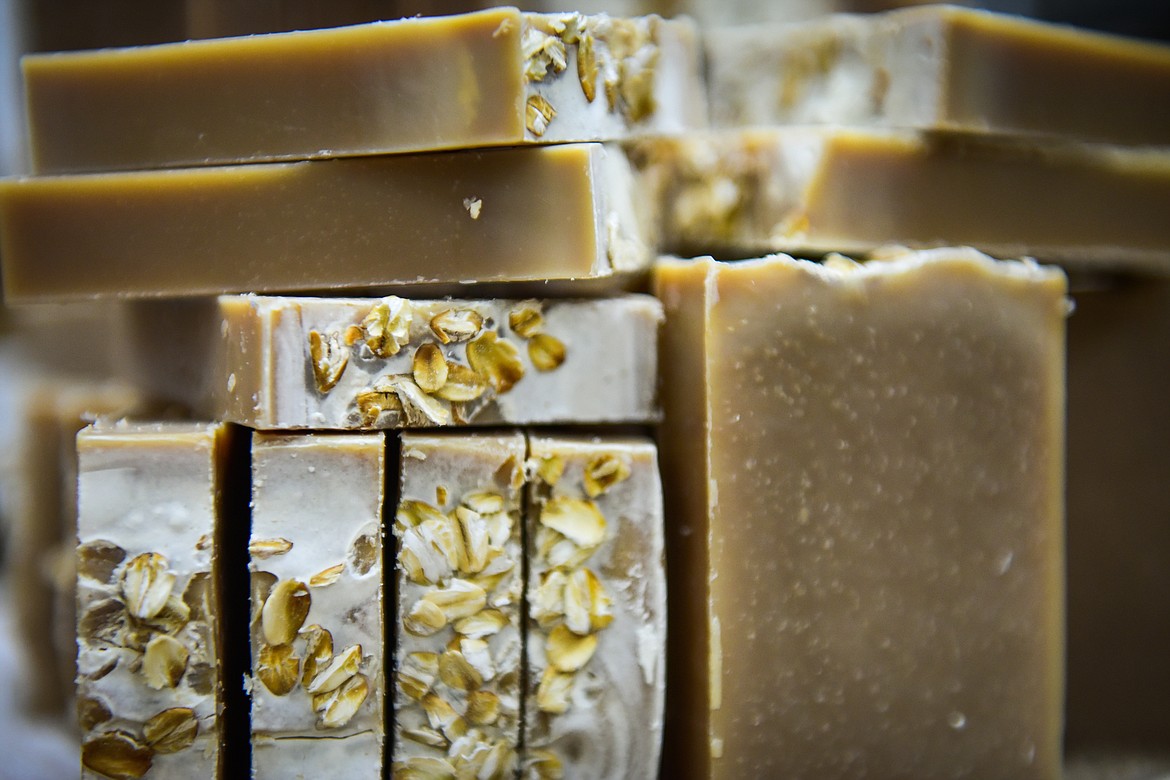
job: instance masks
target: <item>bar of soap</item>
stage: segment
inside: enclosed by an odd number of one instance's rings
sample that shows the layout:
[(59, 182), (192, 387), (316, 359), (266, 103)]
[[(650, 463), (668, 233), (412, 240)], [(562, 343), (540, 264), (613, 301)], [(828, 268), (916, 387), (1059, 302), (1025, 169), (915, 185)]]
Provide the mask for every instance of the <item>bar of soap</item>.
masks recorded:
[(8, 582), (12, 598), (16, 635), (23, 647), (28, 691), (21, 701), (33, 715), (72, 718), (77, 674), (76, 556), (77, 538), (77, 477), (76, 434), (95, 416), (125, 412), (138, 400), (134, 392), (124, 384), (71, 377), (67, 379), (35, 380), (15, 406), (20, 413), (19, 464), (13, 472), (11, 526), (7, 540)]
[(221, 726), (221, 631), (217, 591), (220, 586), (220, 524), (240, 519), (220, 517), (220, 502), (228, 460), (228, 429), (220, 424), (159, 424), (105, 423), (85, 429), (78, 434), (78, 714), (82, 735), (82, 777), (124, 776), (131, 777), (204, 778), (225, 776)]
[(519, 432), (478, 436), (405, 433), (401, 435), (400, 494), (395, 521), (397, 602), (395, 661), (393, 774), (407, 777), (509, 777), (517, 768), (521, 726), (521, 609), (523, 597), (522, 505), (526, 440)]
[(339, 435), (254, 433), (252, 443), (252, 525), (249, 546), (252, 587), (252, 777), (260, 778), (311, 776), (381, 777), (383, 766), (385, 656), (382, 590), (382, 512), (385, 475), (385, 437), (380, 433)]
[[(1163, 767), (1145, 769), (1148, 778), (1167, 774), (1170, 755), (1170, 669), (1165, 660), (1170, 643), (1170, 575), (1170, 493), (1165, 486), (1170, 467), (1170, 417), (1165, 400), (1170, 394), (1170, 281), (1159, 279), (1119, 279), (1075, 294), (1076, 310), (1069, 322), (1068, 345), (1067, 680), (1065, 744), (1069, 757), (1162, 755)], [(1102, 765), (1096, 774), (1127, 776)]]
[(530, 484), (527, 519), (528, 561), (527, 669), (524, 768), (533, 777), (652, 778), (658, 774), (662, 736), (665, 687), (666, 583), (664, 564), (662, 493), (655, 446), (647, 440), (533, 435), (529, 437)]
[(634, 202), (629, 166), (621, 152), (594, 143), (557, 146), (124, 173), (0, 180), (0, 239), (6, 298), (11, 301), (60, 300), (99, 297), (170, 297), (217, 293), (310, 291), (432, 284), (444, 295), (465, 282), (534, 282), (590, 280), (608, 290), (630, 282), (629, 275), (645, 271), (650, 261), (643, 204)]
[(1063, 683), (1063, 454), (1065, 281), (1062, 272), (1028, 263), (999, 263), (968, 249), (942, 249), (859, 265), (838, 257), (825, 266), (780, 256), (739, 263), (666, 261), (657, 270), (656, 287), (665, 304), (662, 453), (668, 536), (670, 648), (668, 654), (669, 705), (664, 777), (1060, 777)]
[(1170, 51), (1165, 46), (970, 9), (936, 6), (869, 15), (838, 15), (800, 23), (735, 27), (709, 31), (706, 37), (713, 125), (724, 127), (793, 124), (836, 124), (1056, 136), (1116, 144), (1165, 145), (1170, 138), (1170, 112), (1150, 109), (1170, 102)]
[(657, 421), (657, 337), (662, 305), (651, 296), (629, 295), (607, 300), (411, 300), (395, 297), (355, 299), (236, 296), (186, 304), (144, 302), (128, 307), (126, 334), (127, 374), (156, 397), (185, 402), (206, 415), (264, 429), (349, 429), (545, 423), (643, 423)]
[(1117, 267), (1164, 273), (1170, 271), (1170, 224), (1163, 216), (1170, 211), (1170, 153), (1051, 142), (1040, 145), (1016, 139), (874, 130), (778, 128), (645, 141), (633, 149), (647, 198), (658, 203), (661, 222), (654, 240), (671, 251), (701, 250), (748, 257), (770, 251), (813, 253), (836, 251), (863, 253), (888, 244), (925, 248), (948, 244), (970, 245), (999, 256), (1030, 256), (1098, 268)]
[(539, 15), (503, 8), (460, 16), (408, 19), (347, 27), (116, 50), (29, 56), (23, 60), (34, 171), (58, 173), (378, 154), (571, 141), (614, 140), (637, 134), (677, 132), (706, 124), (697, 33), (692, 23), (651, 17), (622, 19), (599, 15)]

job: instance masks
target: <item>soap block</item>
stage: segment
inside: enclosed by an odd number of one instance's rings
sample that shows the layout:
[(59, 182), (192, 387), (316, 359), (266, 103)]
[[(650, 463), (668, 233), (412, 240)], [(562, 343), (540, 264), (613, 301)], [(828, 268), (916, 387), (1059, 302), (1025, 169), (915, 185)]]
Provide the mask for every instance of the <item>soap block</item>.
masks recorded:
[(383, 767), (385, 658), (382, 589), (382, 517), (386, 444), (383, 434), (254, 434), (252, 442), (252, 525), (249, 546), (252, 589), (252, 776), (256, 778), (347, 774), (356, 777), (381, 777)]
[(13, 471), (11, 524), (7, 540), (8, 584), (12, 598), (14, 626), (26, 662), (21, 703), (35, 716), (62, 717), (72, 725), (77, 673), (76, 555), (77, 543), (77, 433), (98, 415), (114, 414), (130, 409), (137, 399), (132, 390), (120, 383), (74, 377), (35, 380), (20, 395), (19, 467)]
[(522, 507), (526, 442), (521, 432), (479, 436), (403, 433), (400, 439), (400, 496), (395, 520), (397, 604), (394, 689), (393, 774), (405, 776), (461, 776), (510, 777), (517, 767), (521, 725), (521, 611), (523, 596)]
[(81, 729), (82, 777), (112, 776), (186, 778), (225, 777), (228, 768), (223, 759), (221, 652), (219, 540), (220, 527), (242, 519), (221, 516), (220, 501), (228, 467), (228, 429), (221, 424), (105, 422), (83, 429), (78, 435), (78, 716)]
[(528, 776), (612, 778), (657, 777), (661, 750), (665, 685), (666, 609), (662, 494), (656, 450), (650, 440), (553, 436), (529, 434), (530, 485), (527, 518), (528, 593), (526, 701), (524, 766)]
[(48, 173), (152, 168), (618, 139), (635, 135), (679, 132), (706, 123), (697, 31), (690, 21), (572, 14), (540, 15), (503, 8), (438, 18), (414, 18), (336, 28), (189, 42), (160, 46), (27, 56), (23, 61), (34, 171)]
[(889, 244), (930, 249), (947, 243), (969, 245), (1000, 257), (1030, 256), (1090, 269), (1122, 269), (1165, 274), (1170, 271), (1170, 228), (1163, 216), (1170, 208), (1170, 153), (1163, 149), (1130, 149), (996, 137), (871, 129), (813, 128), (771, 128), (642, 141), (632, 147), (645, 199), (655, 203), (660, 220), (652, 241), (672, 252), (713, 251), (740, 257), (775, 251), (808, 254), (832, 252), (870, 253)]
[(218, 302), (140, 302), (127, 307), (123, 343), (129, 345), (126, 375), (153, 397), (183, 402), (207, 415), (262, 429), (356, 429), (547, 423), (645, 423), (657, 421), (657, 337), (662, 305), (650, 295), (629, 295), (611, 299), (565, 300), (410, 300), (397, 297), (369, 298), (221, 297)]
[(519, 282), (541, 290), (576, 287), (593, 294), (631, 285), (653, 260), (645, 236), (650, 216), (634, 198), (629, 164), (620, 150), (597, 144), (567, 144), (555, 146), (100, 174), (33, 177), (0, 181), (0, 241), (7, 301), (58, 301), (91, 298), (178, 297), (237, 292), (333, 291), (393, 287), (430, 290), (435, 295), (457, 293), (468, 282)]
[(1064, 630), (1063, 501), (1065, 276), (1029, 262), (997, 262), (970, 249), (939, 249), (861, 265), (836, 255), (823, 265), (779, 256), (738, 263), (663, 261), (655, 285), (664, 302), (664, 421), (660, 434), (668, 534), (670, 629), (666, 777), (974, 777), (1059, 778), (1061, 769)]
[(1170, 136), (1170, 113), (1149, 109), (1170, 102), (1170, 51), (1165, 46), (967, 8), (933, 6), (866, 15), (838, 15), (797, 23), (731, 27), (710, 31), (705, 37), (713, 124), (723, 127), (793, 124), (829, 124), (1056, 137), (1126, 145), (1164, 145)]
[[(1170, 415), (1165, 400), (1170, 392), (1170, 282), (1161, 279), (1097, 278), (1076, 285), (1074, 276), (1075, 311), (1069, 322), (1068, 344), (1067, 677), (1065, 744), (1069, 759), (1162, 757), (1162, 767), (1144, 767), (1137, 760), (1128, 775), (1156, 777), (1167, 772), (1170, 754), (1170, 667), (1164, 662), (1170, 639), (1170, 585), (1170, 497), (1165, 478), (1170, 469)], [(1110, 773), (1109, 765), (1095, 767), (1098, 775)]]

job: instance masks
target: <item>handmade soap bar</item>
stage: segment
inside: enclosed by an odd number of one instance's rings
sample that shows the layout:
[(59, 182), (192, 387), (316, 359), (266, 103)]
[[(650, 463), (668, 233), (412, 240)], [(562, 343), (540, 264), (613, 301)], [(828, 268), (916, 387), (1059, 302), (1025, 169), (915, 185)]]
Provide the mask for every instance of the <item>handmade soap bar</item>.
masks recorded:
[(1150, 768), (1143, 773), (1147, 778), (1166, 775), (1170, 758), (1170, 668), (1165, 659), (1170, 639), (1170, 495), (1165, 484), (1170, 471), (1170, 412), (1165, 401), (1170, 395), (1170, 281), (1119, 278), (1077, 293), (1068, 335), (1068, 516), (1067, 523), (1068, 593), (1066, 747), (1069, 755), (1123, 754), (1140, 751), (1165, 757), (1161, 770)]
[(313, 290), (436, 283), (455, 289), (460, 282), (607, 280), (616, 287), (614, 276), (644, 270), (650, 259), (638, 205), (632, 199), (629, 166), (621, 153), (594, 143), (548, 147), (109, 174), (18, 179), (0, 182), (0, 253), (4, 257), (5, 293), (9, 301), (73, 299), (100, 296), (151, 297), (230, 292)]
[(126, 307), (127, 374), (156, 397), (185, 402), (206, 415), (264, 429), (314, 428), (318, 429), (393, 428), (480, 424), (656, 422), (657, 336), (662, 304), (650, 296), (632, 295), (610, 300), (411, 300), (395, 297), (357, 299), (236, 296), (185, 304), (142, 302)]
[(405, 777), (511, 777), (516, 769), (521, 725), (521, 603), (523, 599), (522, 504), (526, 439), (520, 433), (444, 436), (406, 433), (401, 436), (400, 496), (395, 523), (397, 602), (393, 774)]
[(22, 415), (20, 421), (19, 460), (11, 487), (12, 522), (7, 540), (8, 584), (11, 590), (16, 632), (23, 646), (28, 697), (22, 702), (34, 716), (60, 716), (73, 712), (77, 671), (76, 559), (77, 537), (77, 477), (76, 434), (95, 416), (127, 411), (137, 399), (132, 390), (119, 383), (72, 378), (34, 381), (17, 404)]
[(107, 423), (84, 429), (78, 436), (78, 715), (82, 733), (81, 757), (84, 777), (131, 777), (202, 778), (227, 776), (221, 724), (221, 625), (218, 599), (220, 548), (218, 537), (224, 524), (242, 519), (221, 517), (219, 502), (226, 477), (228, 431), (222, 424), (149, 424)]
[(1026, 255), (1093, 266), (1129, 266), (1170, 273), (1170, 181), (1170, 153), (1051, 143), (1033, 146), (1021, 141), (958, 135), (922, 135), (910, 132), (789, 128), (713, 134), (688, 138), (647, 141), (634, 149), (647, 199), (656, 201), (662, 211), (656, 242), (679, 252), (694, 248), (742, 256), (777, 250), (800, 252), (869, 251), (886, 243), (928, 248), (944, 242), (971, 245), (1000, 256)]
[(612, 140), (640, 134), (677, 132), (704, 125), (706, 116), (696, 31), (691, 23), (650, 17), (618, 20), (604, 15), (539, 15), (505, 8), (459, 16), (407, 19), (331, 29), (192, 42), (151, 47), (31, 56), (23, 60), (34, 168), (41, 174), (360, 155), (571, 141)]
[(670, 577), (669, 707), (664, 777), (1059, 777), (1063, 668), (1063, 444), (1065, 283), (1062, 272), (1024, 263), (998, 263), (969, 249), (942, 249), (860, 266), (837, 256), (825, 266), (780, 256), (734, 264), (668, 261), (658, 269), (656, 285), (666, 307), (661, 437)]
[(837, 124), (1063, 136), (1083, 140), (1123, 144), (1164, 145), (1170, 142), (1170, 112), (1152, 109), (1170, 102), (1170, 47), (975, 10), (936, 6), (871, 15), (840, 15), (794, 24), (744, 26), (710, 31), (706, 38), (713, 124), (724, 127), (782, 124)]
[(550, 437), (530, 434), (529, 469), (532, 474), (527, 513), (528, 567), (527, 665), (524, 767), (531, 777), (652, 778), (658, 774), (662, 735), (665, 686), (666, 586), (664, 563), (662, 493), (655, 446), (647, 440)]
[(384, 727), (384, 632), (382, 590), (382, 516), (386, 443), (383, 434), (253, 434), (252, 526), (249, 547), (252, 577), (252, 777), (332, 776), (375, 777), (382, 776)]

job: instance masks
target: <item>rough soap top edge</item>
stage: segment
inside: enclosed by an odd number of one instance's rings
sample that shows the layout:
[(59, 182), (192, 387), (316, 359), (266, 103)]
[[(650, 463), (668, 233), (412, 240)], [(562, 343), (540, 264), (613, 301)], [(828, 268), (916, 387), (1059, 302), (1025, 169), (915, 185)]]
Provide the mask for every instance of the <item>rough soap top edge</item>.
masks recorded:
[(1065, 273), (1058, 267), (1041, 265), (1031, 258), (999, 260), (970, 247), (961, 246), (916, 250), (893, 248), (877, 252), (868, 260), (858, 262), (839, 254), (831, 254), (822, 262), (797, 258), (781, 253), (771, 254), (757, 258), (733, 261), (719, 261), (707, 256), (689, 259), (666, 256), (657, 261), (660, 266), (668, 268), (694, 263), (705, 263), (722, 272), (747, 272), (774, 266), (788, 266), (803, 270), (827, 281), (894, 275), (913, 272), (927, 266), (941, 264), (957, 264), (979, 269), (986, 274), (1031, 281), (1067, 283)]

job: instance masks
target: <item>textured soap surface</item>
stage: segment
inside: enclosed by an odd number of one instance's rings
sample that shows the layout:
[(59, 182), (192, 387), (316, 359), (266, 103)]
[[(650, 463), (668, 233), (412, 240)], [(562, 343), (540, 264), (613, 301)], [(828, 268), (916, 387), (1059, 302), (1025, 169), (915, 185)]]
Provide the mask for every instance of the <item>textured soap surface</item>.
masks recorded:
[(34, 166), (42, 174), (475, 148), (545, 142), (613, 140), (637, 134), (678, 132), (706, 122), (697, 33), (690, 22), (647, 17), (628, 19), (573, 14), (539, 15), (505, 8), (460, 16), (410, 19), (329, 29), (89, 52), (29, 56), (23, 61)]
[(440, 435), (409, 432), (400, 436), (399, 499), (394, 525), (397, 598), (395, 641), (393, 772), (405, 776), (457, 776), (508, 777), (517, 769), (521, 736), (521, 680), (523, 573), (522, 528), (526, 441), (522, 433)]
[(1150, 108), (1170, 101), (1170, 52), (1163, 46), (969, 9), (938, 6), (862, 16), (839, 15), (793, 24), (743, 26), (710, 31), (706, 37), (713, 125), (724, 127), (787, 124), (829, 124), (1057, 136), (1096, 142), (1164, 145), (1170, 137), (1170, 113)]
[(180, 297), (215, 293), (313, 291), (430, 285), (444, 295), (468, 282), (556, 283), (612, 290), (630, 282), (629, 275), (644, 272), (650, 260), (643, 204), (633, 201), (629, 165), (619, 150), (596, 144), (567, 144), (557, 146), (105, 174), (24, 178), (0, 181), (0, 240), (7, 300), (66, 300), (97, 297)]
[(662, 453), (668, 518), (668, 564), (690, 577), (671, 577), (667, 774), (696, 777), (1009, 777), (1059, 777), (1063, 665), (1063, 337), (1066, 311), (1064, 275), (1026, 263), (997, 263), (970, 250), (938, 250), (860, 266), (839, 258), (825, 266), (778, 257), (735, 264), (671, 261), (660, 266), (655, 284), (666, 305)]
[(135, 777), (201, 778), (221, 777), (222, 759), (220, 652), (222, 627), (218, 610), (220, 497), (223, 486), (228, 432), (224, 425), (103, 423), (78, 434), (78, 715), (82, 733), (81, 753), (84, 778), (133, 771)]
[(252, 440), (252, 523), (249, 547), (252, 590), (252, 676), (251, 683), (252, 771), (255, 778), (325, 775), (380, 776), (383, 770), (385, 643), (382, 592), (382, 513), (385, 477), (385, 437), (381, 434), (255, 434)]
[(657, 203), (660, 222), (653, 241), (673, 251), (716, 251), (740, 258), (770, 251), (817, 253), (840, 251), (863, 253), (890, 244), (921, 248), (966, 244), (1001, 257), (1030, 256), (1093, 268), (1118, 267), (1165, 274), (1170, 267), (1170, 230), (1163, 216), (1170, 208), (1170, 156), (1166, 152), (967, 135), (936, 135), (884, 130), (777, 128), (716, 133), (636, 143), (633, 152), (647, 200)]
[(264, 429), (354, 429), (548, 423), (645, 423), (657, 420), (657, 335), (662, 315), (660, 302), (647, 295), (628, 295), (609, 299), (539, 300), (423, 300), (398, 298), (323, 298), (224, 296), (217, 302), (138, 302), (127, 306), (124, 335), (125, 373), (151, 396), (188, 404), (206, 415)]
[(657, 776), (662, 738), (665, 685), (666, 585), (664, 562), (662, 496), (656, 449), (648, 439), (554, 436), (529, 433), (529, 486), (527, 515), (528, 571), (527, 667), (524, 768), (532, 776), (614, 778)]

